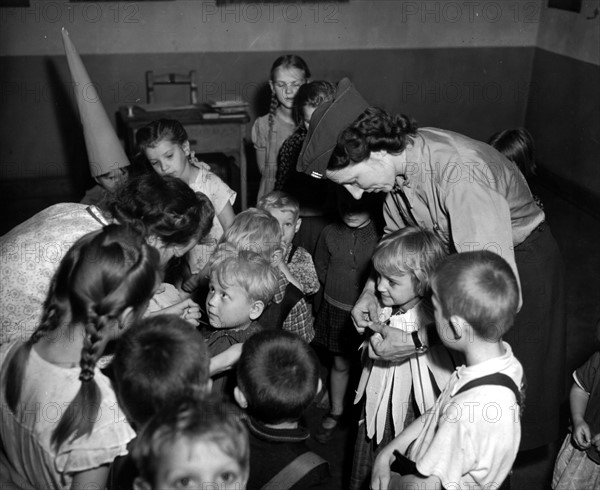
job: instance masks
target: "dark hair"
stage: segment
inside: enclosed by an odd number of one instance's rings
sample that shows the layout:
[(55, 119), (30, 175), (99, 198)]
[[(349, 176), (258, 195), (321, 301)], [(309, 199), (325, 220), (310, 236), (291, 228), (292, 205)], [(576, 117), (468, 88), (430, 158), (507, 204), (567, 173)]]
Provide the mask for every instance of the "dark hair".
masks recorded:
[(176, 398), (188, 395), (203, 395), (209, 379), (209, 368), (210, 356), (202, 335), (186, 321), (174, 315), (157, 315), (145, 319), (129, 329), (120, 337), (112, 364), (117, 394), (120, 404), (124, 409), (129, 420), (139, 427), (149, 420), (151, 416)]
[(509, 129), (499, 132), (493, 135), (488, 142), (492, 146), (507, 158), (515, 163), (526, 178), (532, 177), (536, 173), (535, 154), (535, 146), (533, 138), (526, 128)]
[(136, 141), (139, 153), (148, 148), (152, 148), (158, 145), (161, 141), (166, 140), (174, 144), (182, 145), (189, 139), (186, 131), (182, 124), (177, 120), (169, 119), (158, 119), (139, 129), (136, 134)]
[(315, 108), (326, 102), (333, 100), (336, 90), (336, 86), (331, 82), (319, 80), (302, 85), (299, 89), (294, 98), (294, 118), (297, 124), (301, 124), (303, 121), (303, 117), (302, 110), (306, 107), (310, 107)]
[[(300, 56), (287, 54), (289, 55), (282, 55), (275, 60), (271, 68), (270, 75), (270, 80), (274, 82), (275, 73), (278, 68), (290, 69), (290, 68), (302, 71), (305, 79), (310, 79), (311, 74), (307, 64)], [(272, 130), (276, 111), (279, 104), (275, 92), (271, 91), (271, 96), (268, 121), (269, 134)]]
[(328, 170), (342, 169), (349, 165), (361, 162), (369, 157), (370, 153), (383, 150), (393, 154), (399, 154), (406, 148), (407, 144), (412, 142), (417, 130), (415, 121), (404, 115), (393, 115), (381, 109), (374, 107), (369, 107), (349, 126), (342, 131), (338, 137), (337, 144), (328, 165)]
[(245, 342), (237, 368), (238, 384), (248, 403), (247, 412), (261, 422), (269, 424), (276, 424), (288, 421), (297, 421), (315, 398), (318, 386), (319, 370), (316, 355), (310, 346), (296, 335), (280, 330), (269, 330), (255, 334)]
[(63, 414), (51, 437), (52, 444), (58, 448), (73, 434), (79, 437), (92, 432), (101, 401), (100, 389), (94, 380), (96, 362), (102, 353), (98, 342), (106, 334), (104, 330), (117, 321), (127, 307), (133, 307), (140, 315), (152, 295), (157, 278), (159, 262), (158, 251), (146, 244), (143, 237), (132, 228), (114, 224), (81, 237), (66, 253), (53, 277), (44, 306), (41, 322), (28, 341), (17, 347), (8, 364), (5, 378), (5, 395), (9, 407), (14, 413), (20, 399), (26, 364), (32, 347), (38, 340), (61, 327), (64, 321), (85, 325), (85, 334), (80, 362), (81, 370), (80, 376), (81, 386), (77, 394)]
[(132, 455), (142, 478), (152, 485), (155, 483), (156, 471), (163, 455), (177, 440), (186, 439), (191, 442), (206, 441), (216, 443), (221, 451), (239, 463), (241, 470), (247, 474), (249, 470), (249, 444), (247, 430), (240, 416), (240, 411), (230, 404), (219, 400), (214, 397), (209, 397), (202, 400), (195, 398), (178, 399), (158, 412), (142, 429), (138, 434), (133, 447)]
[(200, 192), (196, 193), (184, 182), (177, 178), (169, 176), (161, 176), (153, 172), (141, 175), (130, 179), (120, 187), (108, 204), (109, 209), (114, 219), (121, 223), (127, 223), (137, 227), (146, 235), (154, 235), (161, 239), (165, 245), (185, 245), (195, 238), (199, 240), (207, 234), (212, 226), (214, 215), (214, 208), (208, 197)]
[(498, 254), (488, 251), (475, 251), (450, 255), (437, 267), (431, 280), (432, 288), (442, 310), (444, 317), (448, 318), (453, 315), (457, 315), (465, 319), (473, 328), (479, 337), (491, 341), (497, 341), (512, 327), (518, 306), (519, 290), (517, 280), (509, 264)]

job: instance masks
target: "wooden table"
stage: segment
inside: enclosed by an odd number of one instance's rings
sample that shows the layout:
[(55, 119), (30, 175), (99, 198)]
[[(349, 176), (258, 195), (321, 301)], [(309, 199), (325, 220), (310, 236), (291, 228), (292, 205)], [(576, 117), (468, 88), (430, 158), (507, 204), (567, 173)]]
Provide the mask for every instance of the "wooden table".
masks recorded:
[(241, 209), (246, 210), (248, 202), (247, 175), (247, 165), (244, 144), (247, 124), (250, 118), (246, 113), (232, 117), (205, 118), (207, 111), (203, 106), (178, 108), (173, 108), (162, 110), (145, 110), (137, 106), (120, 106), (118, 114), (125, 133), (125, 148), (128, 155), (131, 159), (136, 152), (135, 143), (135, 136), (138, 129), (159, 118), (175, 119), (182, 123), (187, 132), (191, 148), (198, 153), (210, 153), (219, 152), (233, 157), (240, 174)]

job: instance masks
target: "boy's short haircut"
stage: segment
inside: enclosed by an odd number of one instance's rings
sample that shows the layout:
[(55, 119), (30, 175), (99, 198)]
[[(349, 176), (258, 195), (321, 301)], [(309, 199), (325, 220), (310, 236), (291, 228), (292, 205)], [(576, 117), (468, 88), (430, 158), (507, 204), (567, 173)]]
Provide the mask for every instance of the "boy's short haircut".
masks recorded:
[(274, 252), (282, 249), (282, 232), (279, 224), (276, 218), (266, 211), (255, 208), (248, 208), (248, 209), (236, 215), (231, 225), (225, 232), (220, 241), (232, 244), (239, 250), (250, 250), (259, 254), (270, 261)]
[(201, 396), (208, 388), (210, 355), (202, 334), (184, 320), (174, 315), (158, 315), (144, 319), (125, 331), (117, 343), (116, 351), (112, 363), (118, 400), (129, 420), (137, 426), (141, 426), (156, 413), (175, 398), (190, 395)]
[(308, 344), (290, 332), (279, 330), (268, 330), (256, 334), (246, 341), (237, 368), (238, 386), (248, 402), (247, 413), (263, 423), (272, 424), (298, 420), (314, 399), (318, 388), (319, 370), (316, 355)]
[(475, 251), (450, 255), (440, 264), (433, 274), (432, 283), (436, 297), (441, 307), (444, 317), (449, 318), (453, 315), (458, 315), (468, 322), (480, 338), (490, 341), (498, 341), (512, 327), (518, 306), (519, 292), (517, 280), (510, 266), (501, 256), (489, 251)]
[(152, 417), (138, 434), (134, 444), (132, 454), (141, 477), (153, 486), (155, 482), (156, 472), (162, 457), (177, 440), (185, 439), (191, 442), (203, 441), (215, 443), (223, 453), (237, 461), (242, 471), (247, 475), (249, 470), (249, 444), (247, 430), (241, 418), (239, 409), (228, 403), (211, 396), (201, 400), (193, 397), (176, 400)]
[(433, 231), (411, 227), (407, 227), (385, 236), (376, 247), (373, 257), (373, 265), (377, 272), (388, 277), (396, 275), (410, 274), (412, 279), (415, 292), (420, 296), (424, 295), (429, 289), (429, 279), (435, 268), (448, 253), (446, 245)]
[(249, 250), (238, 250), (232, 245), (228, 243), (220, 243), (211, 256), (208, 265), (208, 271), (210, 275), (214, 274), (221, 287), (225, 288), (233, 286), (238, 286), (245, 290), (251, 301), (262, 301), (266, 306), (273, 298), (279, 286), (276, 271), (264, 257)]
[(272, 191), (260, 199), (257, 204), (257, 207), (262, 210), (269, 212), (273, 209), (279, 210), (282, 212), (289, 212), (293, 214), (294, 220), (298, 220), (300, 209), (299, 201), (291, 195), (281, 191)]

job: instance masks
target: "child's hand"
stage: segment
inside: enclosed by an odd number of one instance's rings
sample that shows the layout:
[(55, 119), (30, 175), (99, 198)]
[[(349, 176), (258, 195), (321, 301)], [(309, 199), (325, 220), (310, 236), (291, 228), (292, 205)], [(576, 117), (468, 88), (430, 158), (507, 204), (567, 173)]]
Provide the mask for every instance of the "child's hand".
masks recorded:
[[(579, 449), (584, 450), (590, 447), (592, 443), (592, 437), (590, 429), (588, 424), (583, 420), (573, 423), (573, 430), (572, 437), (575, 444)], [(595, 439), (598, 437), (596, 435)]]
[(198, 273), (199, 274), (194, 274), (190, 276), (182, 283), (181, 288), (184, 292), (188, 293), (192, 293), (199, 285), (202, 279), (202, 275)]
[(199, 326), (201, 314), (200, 306), (190, 299), (187, 299), (159, 311), (162, 314), (173, 314), (179, 316), (186, 321), (195, 327)]
[(395, 458), (394, 453), (395, 448), (394, 444), (389, 444), (384, 447), (375, 460), (372, 471), (370, 488), (373, 490), (387, 490), (389, 485), (391, 474), (390, 467)]
[(600, 451), (600, 433), (593, 436), (593, 438), (591, 440), (591, 445), (593, 445), (596, 450), (596, 451)]

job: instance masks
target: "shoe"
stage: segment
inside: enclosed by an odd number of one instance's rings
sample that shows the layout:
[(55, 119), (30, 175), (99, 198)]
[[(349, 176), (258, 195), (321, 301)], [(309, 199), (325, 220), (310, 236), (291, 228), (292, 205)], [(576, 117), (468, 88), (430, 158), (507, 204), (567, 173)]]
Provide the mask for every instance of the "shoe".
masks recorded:
[[(338, 429), (344, 415), (345, 414), (335, 414), (329, 413), (322, 417), (321, 425), (314, 436), (314, 438), (318, 443), (324, 444), (328, 442), (333, 438), (335, 433)], [(324, 427), (324, 422), (328, 419), (332, 420), (336, 423), (331, 427)]]

